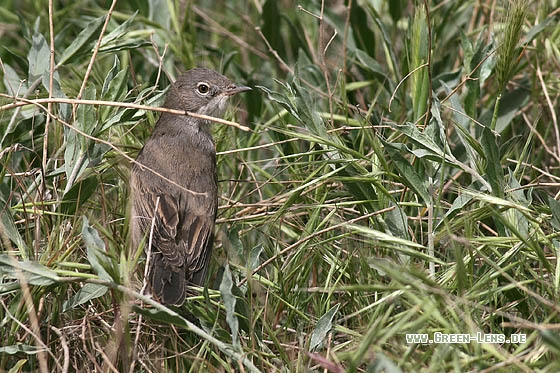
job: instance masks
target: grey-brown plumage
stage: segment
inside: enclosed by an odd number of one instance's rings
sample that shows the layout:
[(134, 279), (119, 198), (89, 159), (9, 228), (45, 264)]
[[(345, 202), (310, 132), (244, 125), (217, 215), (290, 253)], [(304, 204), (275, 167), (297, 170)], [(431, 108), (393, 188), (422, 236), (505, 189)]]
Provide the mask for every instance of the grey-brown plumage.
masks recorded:
[[(214, 143), (209, 128), (211, 122), (193, 117), (163, 113), (132, 168), (131, 184), (132, 210), (131, 228), (133, 245), (137, 246), (145, 239), (146, 251), (150, 254), (147, 280), (153, 295), (165, 304), (181, 305), (185, 300), (187, 283), (203, 285), (212, 249), (217, 205), (216, 156)], [(243, 86), (237, 86), (221, 74), (208, 69), (197, 68), (188, 71), (177, 79), (168, 92), (164, 107), (213, 116), (222, 116), (229, 96), (251, 89)], [(177, 184), (171, 183), (149, 170), (153, 170)], [(151, 249), (147, 245), (153, 227)]]

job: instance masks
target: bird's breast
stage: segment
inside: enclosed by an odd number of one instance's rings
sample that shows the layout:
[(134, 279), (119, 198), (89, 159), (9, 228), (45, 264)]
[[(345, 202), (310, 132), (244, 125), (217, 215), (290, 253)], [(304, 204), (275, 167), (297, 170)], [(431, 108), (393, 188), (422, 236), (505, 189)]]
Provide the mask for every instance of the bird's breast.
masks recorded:
[(138, 156), (137, 161), (146, 167), (150, 167), (156, 172), (180, 185), (192, 190), (207, 189), (215, 186), (216, 162), (216, 152), (212, 138), (207, 132), (194, 131), (167, 132), (163, 131), (155, 132), (147, 142), (144, 148)]

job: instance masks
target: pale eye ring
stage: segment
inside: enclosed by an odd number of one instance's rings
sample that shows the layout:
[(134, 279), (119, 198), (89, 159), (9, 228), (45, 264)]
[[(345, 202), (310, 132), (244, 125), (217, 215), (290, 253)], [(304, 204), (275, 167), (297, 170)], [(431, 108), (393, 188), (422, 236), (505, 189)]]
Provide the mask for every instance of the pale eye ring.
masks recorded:
[(210, 86), (207, 83), (203, 82), (199, 82), (197, 85), (197, 89), (198, 93), (205, 96), (209, 94), (210, 90)]

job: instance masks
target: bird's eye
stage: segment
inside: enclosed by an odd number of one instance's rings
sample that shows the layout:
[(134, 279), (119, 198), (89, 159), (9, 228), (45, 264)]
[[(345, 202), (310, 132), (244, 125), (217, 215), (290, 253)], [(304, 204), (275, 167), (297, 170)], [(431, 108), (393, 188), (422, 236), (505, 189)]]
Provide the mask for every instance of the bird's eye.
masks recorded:
[(210, 88), (208, 84), (204, 82), (201, 82), (197, 84), (197, 88), (198, 92), (202, 95), (206, 95), (210, 92)]

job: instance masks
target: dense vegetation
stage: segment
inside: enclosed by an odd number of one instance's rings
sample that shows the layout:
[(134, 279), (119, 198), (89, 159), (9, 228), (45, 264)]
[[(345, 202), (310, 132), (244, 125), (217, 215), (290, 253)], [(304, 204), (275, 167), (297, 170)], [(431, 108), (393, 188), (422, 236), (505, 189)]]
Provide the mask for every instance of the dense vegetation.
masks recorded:
[[(459, 1), (292, 1), (288, 0), (218, 1), (161, 0), (79, 1), (3, 0), (0, 19), (0, 371), (22, 372), (111, 371), (117, 372), (212, 371), (434, 371), (559, 371), (560, 219), (560, 112), (560, 4), (559, 0)], [(145, 259), (142, 248), (131, 247), (128, 231), (128, 183), (130, 166), (160, 114), (144, 106), (160, 106), (169, 83), (182, 71), (195, 66), (211, 67), (254, 90), (235, 101), (238, 107), (227, 116), (250, 130), (215, 124), (220, 193), (217, 235), (208, 289), (198, 289), (181, 308), (168, 309), (142, 295)], [(526, 341), (477, 341), (454, 343), (410, 343), (406, 334), (452, 334), (526, 336)], [(96, 105), (75, 100), (99, 100)]]

